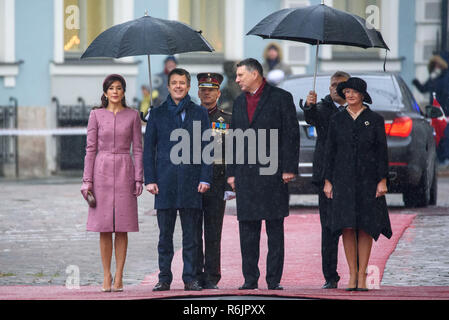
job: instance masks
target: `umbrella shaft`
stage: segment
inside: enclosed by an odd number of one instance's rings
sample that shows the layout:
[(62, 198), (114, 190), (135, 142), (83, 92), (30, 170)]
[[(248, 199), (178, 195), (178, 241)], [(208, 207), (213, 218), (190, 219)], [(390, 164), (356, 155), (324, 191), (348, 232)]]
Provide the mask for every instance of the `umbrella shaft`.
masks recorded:
[(151, 108), (153, 104), (152, 93), (152, 89), (151, 68), (150, 55), (146, 56), (148, 57), (148, 62), (149, 78), (149, 86), (150, 102), (150, 106)]
[(319, 47), (319, 40), (317, 40), (316, 54), (315, 59), (315, 68), (314, 77), (313, 88), (313, 92), (315, 92), (316, 86), (316, 80), (318, 68), (318, 63)]

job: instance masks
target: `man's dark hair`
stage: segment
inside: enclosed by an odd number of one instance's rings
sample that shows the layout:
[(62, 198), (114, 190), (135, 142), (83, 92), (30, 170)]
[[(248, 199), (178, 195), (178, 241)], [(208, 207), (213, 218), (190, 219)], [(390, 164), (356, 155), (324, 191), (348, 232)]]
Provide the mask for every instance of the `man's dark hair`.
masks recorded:
[(241, 61), (237, 64), (237, 68), (243, 66), (245, 66), (246, 67), (248, 71), (253, 72), (251, 71), (257, 70), (260, 76), (263, 76), (263, 70), (262, 66), (259, 62), (258, 60), (252, 58), (248, 58)]
[(349, 74), (343, 71), (338, 71), (334, 73), (331, 78), (340, 78), (340, 77), (348, 79), (351, 77)]
[(172, 75), (175, 74), (182, 76), (182, 75), (186, 76), (187, 82), (187, 83), (190, 87), (191, 78), (190, 74), (187, 70), (180, 68), (174, 68), (168, 75), (168, 80), (167, 85), (171, 84), (170, 83), (170, 80)]

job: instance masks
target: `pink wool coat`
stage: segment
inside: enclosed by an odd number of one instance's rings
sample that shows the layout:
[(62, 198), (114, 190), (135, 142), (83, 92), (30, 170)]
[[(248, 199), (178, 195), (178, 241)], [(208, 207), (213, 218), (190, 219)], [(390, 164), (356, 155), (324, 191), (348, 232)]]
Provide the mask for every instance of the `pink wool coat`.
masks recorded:
[[(96, 199), (96, 208), (89, 208), (87, 226), (87, 231), (104, 232), (135, 232), (139, 231), (138, 225), (137, 198), (134, 194), (136, 182), (143, 182), (142, 145), (142, 135), (140, 119), (137, 110), (127, 108), (115, 114), (103, 108), (91, 110), (87, 130), (87, 141), (84, 167), (83, 182), (93, 182), (93, 193)], [(132, 156), (130, 153), (132, 145)]]

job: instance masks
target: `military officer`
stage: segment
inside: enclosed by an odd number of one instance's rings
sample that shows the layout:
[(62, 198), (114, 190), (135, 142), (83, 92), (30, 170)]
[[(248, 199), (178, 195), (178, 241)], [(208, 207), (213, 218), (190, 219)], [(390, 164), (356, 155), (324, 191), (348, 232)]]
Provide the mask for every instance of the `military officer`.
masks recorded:
[[(217, 285), (221, 277), (221, 238), (225, 206), (226, 203), (224, 199), (225, 188), (230, 190), (226, 182), (225, 173), (225, 164), (224, 139), (228, 131), (231, 118), (231, 113), (225, 112), (217, 106), (217, 102), (221, 94), (220, 89), (220, 85), (223, 80), (223, 75), (216, 73), (201, 73), (197, 75), (199, 89), (198, 94), (202, 106), (207, 109), (215, 142), (219, 144), (222, 149), (221, 155), (215, 155), (213, 169), (213, 177), (211, 186), (209, 191), (203, 195), (203, 206), (202, 213), (198, 228), (198, 247), (197, 264), (198, 280), (203, 289), (218, 289)], [(204, 252), (203, 249), (203, 224), (204, 226)]]

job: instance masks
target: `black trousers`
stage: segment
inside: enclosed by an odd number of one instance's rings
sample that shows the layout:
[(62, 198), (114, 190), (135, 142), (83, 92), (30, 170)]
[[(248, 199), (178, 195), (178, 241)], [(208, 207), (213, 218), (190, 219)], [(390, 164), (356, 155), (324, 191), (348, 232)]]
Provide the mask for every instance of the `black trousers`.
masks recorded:
[[(226, 203), (223, 199), (224, 193), (224, 186), (223, 188), (223, 192), (208, 194), (206, 193), (203, 197), (203, 209), (198, 220), (197, 235), (198, 240), (197, 269), (197, 279), (203, 283), (206, 282), (216, 285), (221, 278), (221, 243), (222, 231), (225, 207)], [(204, 247), (203, 244), (203, 224), (204, 226)]]
[[(261, 220), (256, 221), (239, 221), (240, 242), (242, 258), (242, 271), (246, 283), (257, 284), (260, 274), (258, 266), (260, 251)], [(268, 239), (268, 248), (266, 272), (266, 281), (269, 287), (279, 284), (282, 277), (284, 261), (284, 218), (272, 220), (265, 220), (266, 231)]]
[[(198, 244), (196, 234), (197, 222), (200, 216), (200, 209), (179, 209), (179, 213), (182, 229), (182, 247), (183, 269), (182, 279), (184, 283), (189, 283), (196, 280), (196, 257)], [(158, 246), (158, 259), (160, 272), (159, 275), (159, 281), (171, 284), (173, 277), (171, 270), (172, 259), (174, 255), (173, 240), (173, 236), (177, 214), (177, 209), (159, 209), (157, 212), (157, 219), (160, 232)]]
[(338, 281), (340, 278), (337, 272), (338, 246), (339, 240), (339, 236), (332, 233), (330, 226), (330, 211), (330, 201), (325, 195), (321, 186), (319, 189), (319, 205), (320, 219), (322, 231), (321, 244), (322, 270), (324, 277), (326, 281)]

